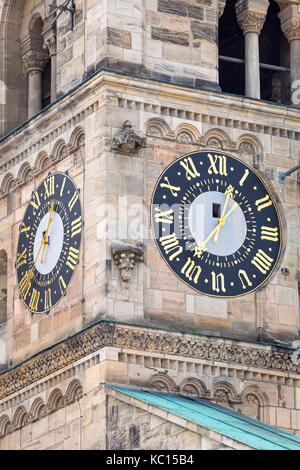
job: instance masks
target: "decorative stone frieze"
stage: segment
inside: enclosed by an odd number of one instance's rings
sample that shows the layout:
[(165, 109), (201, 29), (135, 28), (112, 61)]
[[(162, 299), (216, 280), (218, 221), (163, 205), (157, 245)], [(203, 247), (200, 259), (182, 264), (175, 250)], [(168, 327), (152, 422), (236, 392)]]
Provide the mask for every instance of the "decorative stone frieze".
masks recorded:
[(294, 365), (292, 359), (293, 349), (289, 350), (269, 346), (247, 345), (238, 341), (215, 339), (199, 336), (189, 336), (176, 333), (168, 333), (140, 327), (129, 327), (125, 325), (102, 321), (97, 324), (69, 338), (50, 349), (42, 352), (20, 365), (0, 374), (0, 400), (42, 379), (107, 346), (119, 348), (128, 348), (132, 350), (186, 357), (190, 359), (212, 361), (215, 365), (219, 362), (224, 365), (228, 364), (232, 365), (237, 364), (241, 366), (265, 369), (267, 374), (278, 372), (290, 374), (300, 373), (300, 364)]
[(127, 283), (130, 281), (133, 269), (135, 268), (137, 262), (142, 261), (143, 257), (143, 244), (139, 242), (135, 245), (136, 244), (126, 242), (118, 241), (114, 241), (112, 244), (112, 253), (114, 260), (116, 264), (120, 270), (121, 277), (123, 282)]
[(126, 120), (123, 125), (123, 131), (117, 136), (113, 138), (111, 146), (111, 151), (135, 152), (140, 148), (145, 148), (147, 145), (147, 139), (143, 138), (136, 134), (132, 127), (131, 121)]

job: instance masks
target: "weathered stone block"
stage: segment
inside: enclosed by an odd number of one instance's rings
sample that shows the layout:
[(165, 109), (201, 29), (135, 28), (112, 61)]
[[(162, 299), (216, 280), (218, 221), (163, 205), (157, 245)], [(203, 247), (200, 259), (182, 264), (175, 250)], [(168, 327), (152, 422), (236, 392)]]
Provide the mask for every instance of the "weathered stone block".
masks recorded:
[(151, 36), (153, 40), (157, 40), (165, 42), (168, 42), (185, 46), (189, 46), (189, 35), (186, 33), (177, 32), (162, 28), (152, 27), (152, 32)]
[(108, 27), (106, 31), (107, 31), (107, 43), (115, 46), (124, 48), (129, 49), (131, 49), (131, 36), (130, 32), (126, 31), (122, 31), (121, 29), (117, 29), (109, 27)]

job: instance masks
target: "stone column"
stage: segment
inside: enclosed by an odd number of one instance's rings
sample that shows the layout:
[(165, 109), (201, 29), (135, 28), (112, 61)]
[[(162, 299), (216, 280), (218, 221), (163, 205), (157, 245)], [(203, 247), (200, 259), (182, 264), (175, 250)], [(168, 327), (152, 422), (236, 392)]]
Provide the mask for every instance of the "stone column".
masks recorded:
[(290, 69), (291, 91), (291, 103), (295, 105), (300, 105), (300, 92), (294, 93), (298, 90), (300, 90), (300, 7), (293, 5), (289, 5), (281, 11), (278, 15), (281, 21), (281, 27), (284, 34), (288, 40), (290, 45)]
[(259, 35), (264, 24), (269, 3), (268, 0), (237, 0), (236, 9), (238, 23), (242, 30), (245, 37), (245, 95), (249, 97), (260, 99), (260, 76), (259, 53)]
[(56, 97), (56, 83), (57, 61), (57, 46), (56, 29), (55, 25), (51, 24), (50, 19), (53, 17), (51, 17), (44, 20), (44, 25), (42, 34), (44, 39), (44, 43), (43, 47), (49, 52), (51, 63), (51, 102), (55, 101)]
[(22, 57), (24, 69), (26, 74), (28, 74), (28, 118), (32, 117), (42, 109), (42, 72), (48, 60), (49, 60), (48, 55), (39, 52), (29, 51)]

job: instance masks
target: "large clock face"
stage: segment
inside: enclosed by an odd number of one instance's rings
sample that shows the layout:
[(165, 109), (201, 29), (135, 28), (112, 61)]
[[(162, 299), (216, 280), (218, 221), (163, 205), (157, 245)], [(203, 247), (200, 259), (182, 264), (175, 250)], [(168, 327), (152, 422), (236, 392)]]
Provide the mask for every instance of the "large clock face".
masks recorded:
[(181, 280), (200, 293), (220, 297), (234, 297), (250, 293), (262, 286), (273, 272), (280, 256), (282, 241), (282, 232), (278, 213), (275, 202), (261, 178), (253, 169), (235, 157), (210, 151), (197, 151), (178, 158), (165, 169), (156, 184), (152, 200), (152, 220), (155, 242), (163, 257), (171, 269)]
[(79, 259), (82, 224), (82, 218), (79, 191), (70, 177), (64, 173), (53, 173), (43, 180), (32, 194), (23, 221), (20, 226), (20, 232), (17, 250), (16, 269), (20, 295), (28, 309), (33, 313), (46, 313), (57, 304), (65, 293)]

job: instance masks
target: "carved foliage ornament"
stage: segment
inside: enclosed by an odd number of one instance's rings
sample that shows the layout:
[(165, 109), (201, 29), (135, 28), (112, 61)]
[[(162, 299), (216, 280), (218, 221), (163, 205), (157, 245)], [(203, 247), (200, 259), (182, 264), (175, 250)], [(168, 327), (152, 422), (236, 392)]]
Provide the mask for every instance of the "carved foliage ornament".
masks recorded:
[(295, 40), (296, 39), (300, 40), (300, 20), (294, 19), (290, 19), (282, 24), (281, 27), (284, 34), (288, 40), (289, 41)]
[(176, 335), (116, 325), (105, 321), (89, 328), (49, 350), (43, 352), (19, 366), (9, 371), (0, 374), (0, 399), (5, 397), (41, 379), (106, 346), (119, 347), (126, 347), (139, 350), (192, 358), (218, 361), (268, 369), (272, 371), (290, 372), (296, 370), (300, 374), (300, 365), (294, 366), (292, 362), (292, 356), (293, 350), (290, 352), (266, 348), (247, 347), (237, 343), (227, 343), (223, 341), (214, 341), (205, 338), (183, 337)]
[(260, 34), (261, 31), (265, 21), (266, 16), (263, 14), (258, 13), (247, 10), (245, 10), (239, 13), (238, 13), (237, 17), (238, 23), (243, 32), (244, 36), (248, 33), (254, 32), (255, 33)]
[(25, 55), (24, 54), (22, 58), (24, 69), (26, 74), (32, 71), (37, 71), (42, 72), (45, 66), (49, 59), (49, 55), (41, 52), (28, 51)]

